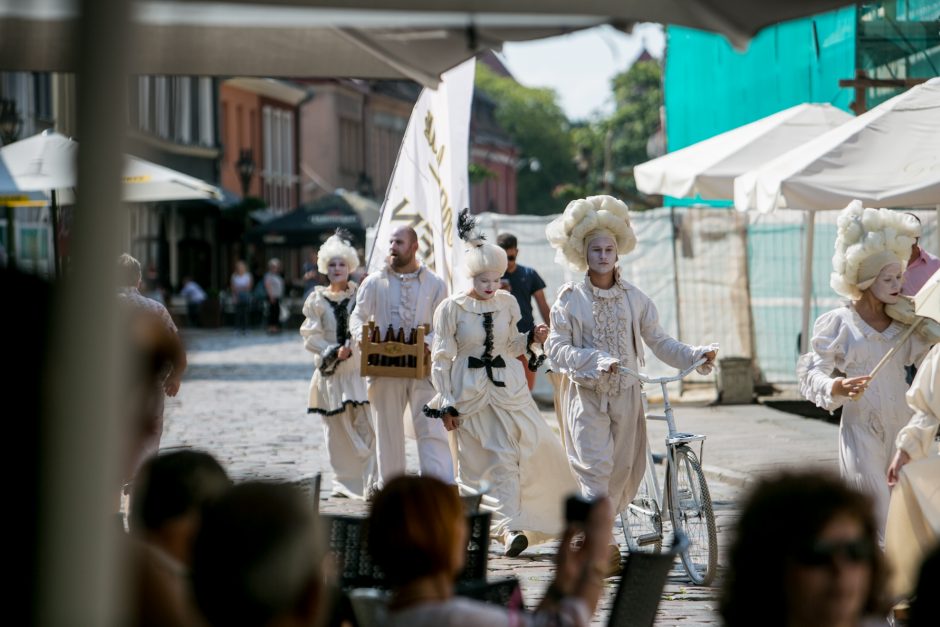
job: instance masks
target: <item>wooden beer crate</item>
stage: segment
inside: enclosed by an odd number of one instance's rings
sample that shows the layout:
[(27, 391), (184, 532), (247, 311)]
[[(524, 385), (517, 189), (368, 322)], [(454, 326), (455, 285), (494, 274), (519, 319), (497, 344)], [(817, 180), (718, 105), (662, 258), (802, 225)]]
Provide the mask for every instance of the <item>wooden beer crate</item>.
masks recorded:
[[(420, 379), (426, 379), (430, 373), (430, 361), (425, 351), (425, 338), (427, 331), (424, 325), (419, 326), (416, 331), (416, 340), (414, 344), (391, 341), (372, 342), (372, 338), (376, 329), (374, 321), (370, 321), (364, 328), (360, 346), (361, 358), (361, 376), (375, 376)], [(407, 364), (409, 357), (413, 358), (415, 366), (401, 365), (380, 365), (369, 361), (377, 362), (388, 360), (399, 360), (403, 364)]]

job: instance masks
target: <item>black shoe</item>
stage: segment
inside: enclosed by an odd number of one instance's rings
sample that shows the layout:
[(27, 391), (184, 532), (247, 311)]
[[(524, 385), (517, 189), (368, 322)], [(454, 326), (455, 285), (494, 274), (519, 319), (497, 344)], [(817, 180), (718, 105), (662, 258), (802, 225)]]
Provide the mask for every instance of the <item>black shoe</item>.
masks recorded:
[(508, 557), (515, 557), (522, 553), (528, 546), (528, 539), (521, 531), (510, 531), (507, 536), (505, 543), (505, 548), (504, 555)]

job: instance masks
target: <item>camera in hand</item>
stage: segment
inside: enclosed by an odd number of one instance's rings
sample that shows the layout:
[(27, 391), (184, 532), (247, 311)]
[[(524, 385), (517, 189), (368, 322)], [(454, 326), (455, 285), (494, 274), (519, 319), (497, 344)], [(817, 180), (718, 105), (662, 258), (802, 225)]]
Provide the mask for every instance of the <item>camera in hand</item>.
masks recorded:
[(566, 502), (565, 509), (566, 521), (569, 523), (584, 523), (588, 518), (592, 509), (597, 501), (585, 499), (577, 494), (569, 496)]

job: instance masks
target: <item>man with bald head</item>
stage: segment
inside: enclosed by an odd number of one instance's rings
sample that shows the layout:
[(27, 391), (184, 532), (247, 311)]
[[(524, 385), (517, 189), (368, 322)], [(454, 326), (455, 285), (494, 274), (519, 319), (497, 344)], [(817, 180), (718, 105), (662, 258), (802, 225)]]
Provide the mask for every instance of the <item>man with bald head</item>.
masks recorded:
[[(349, 321), (352, 337), (361, 340), (363, 329), (371, 319), (384, 336), (389, 325), (397, 332), (402, 327), (407, 339), (412, 329), (425, 324), (432, 332), (425, 335), (426, 350), (430, 349), (433, 338), (432, 322), (434, 311), (447, 295), (445, 282), (417, 259), (418, 238), (413, 228), (402, 226), (392, 231), (389, 241), (389, 254), (385, 268), (365, 278), (357, 293), (356, 304)], [(368, 377), (368, 394), (376, 434), (379, 487), (392, 478), (405, 473), (404, 415), (407, 404), (417, 442), (421, 474), (435, 477), (449, 483), (454, 482), (454, 469), (445, 429), (441, 421), (426, 417), (422, 410), (435, 394), (429, 378), (420, 380), (388, 377)]]

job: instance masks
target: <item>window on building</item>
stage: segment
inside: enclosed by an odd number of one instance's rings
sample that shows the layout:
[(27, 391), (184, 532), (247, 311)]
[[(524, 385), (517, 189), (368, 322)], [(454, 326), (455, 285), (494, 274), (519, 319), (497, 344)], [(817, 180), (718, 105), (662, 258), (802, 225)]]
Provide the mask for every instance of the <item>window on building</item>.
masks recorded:
[(340, 118), (339, 127), (340, 135), (339, 158), (340, 174), (356, 177), (364, 168), (364, 162), (362, 150), (362, 125), (359, 120), (347, 118)]

